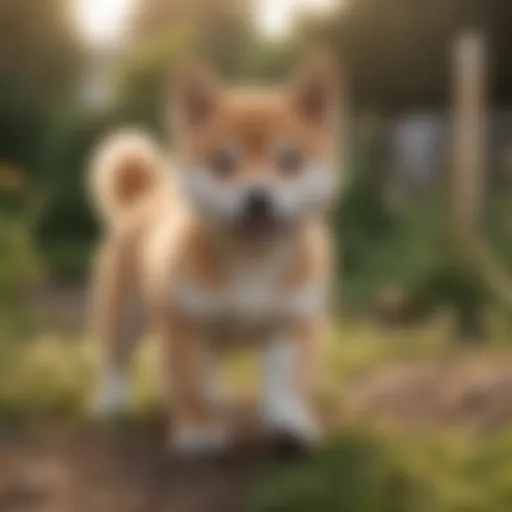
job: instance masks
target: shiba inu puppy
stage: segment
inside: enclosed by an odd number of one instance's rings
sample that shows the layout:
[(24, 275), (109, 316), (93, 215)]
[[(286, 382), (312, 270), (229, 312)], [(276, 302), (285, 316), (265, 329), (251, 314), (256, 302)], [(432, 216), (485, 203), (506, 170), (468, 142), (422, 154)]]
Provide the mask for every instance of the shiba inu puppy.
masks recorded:
[(92, 196), (106, 228), (95, 272), (95, 327), (105, 350), (101, 385), (95, 406), (108, 413), (128, 404), (127, 382), (130, 353), (139, 335), (137, 320), (141, 307), (161, 343), (164, 383), (172, 391), (173, 445), (186, 453), (218, 450), (230, 442), (230, 432), (216, 406), (215, 364), (219, 349), (230, 343), (250, 342), (263, 350), (263, 390), (261, 417), (268, 427), (306, 444), (316, 441), (321, 433), (311, 404), (321, 349), (331, 268), (330, 238), (325, 214), (337, 188), (338, 84), (331, 60), (321, 53), (310, 57), (290, 83), (275, 89), (228, 89), (201, 62), (185, 64), (175, 78), (171, 112), (174, 144), (170, 155), (160, 149), (144, 134), (132, 131), (114, 135), (103, 142), (95, 155), (91, 175)]

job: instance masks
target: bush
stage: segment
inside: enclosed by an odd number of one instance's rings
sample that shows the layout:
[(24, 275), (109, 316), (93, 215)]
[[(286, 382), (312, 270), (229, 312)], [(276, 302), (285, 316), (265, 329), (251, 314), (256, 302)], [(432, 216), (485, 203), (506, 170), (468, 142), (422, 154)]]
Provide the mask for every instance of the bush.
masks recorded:
[[(35, 184), (44, 199), (44, 203), (41, 214), (38, 219), (36, 234), (38, 247), (50, 273), (57, 277), (73, 277), (83, 275), (89, 252), (96, 234), (96, 224), (92, 215), (86, 192), (86, 175), (90, 154), (94, 146), (115, 123), (115, 117), (109, 113), (101, 117), (88, 115), (80, 111), (76, 111), (57, 116), (41, 145), (32, 172)], [(78, 248), (82, 253), (77, 253)]]
[(376, 439), (357, 434), (348, 434), (341, 437), (329, 447), (311, 458), (291, 465), (279, 464), (262, 472), (250, 494), (248, 510), (252, 512), (312, 512), (316, 511), (329, 512), (414, 512), (433, 510), (424, 485), (406, 472)]
[(455, 311), (461, 333), (476, 334), (483, 329), (480, 320), (482, 309), (491, 298), (479, 272), (466, 267), (462, 248), (456, 247), (450, 228), (449, 201), (442, 186), (432, 187), (414, 200), (405, 211), (394, 211), (385, 200), (388, 179), (382, 165), (385, 160), (384, 150), (385, 144), (378, 125), (366, 126), (366, 133), (356, 134), (353, 175), (337, 215), (338, 224), (336, 232), (342, 258), (342, 290), (349, 308), (356, 311), (366, 311), (374, 309), (383, 290), (399, 290), (401, 297), (406, 297), (413, 310), (425, 312), (440, 305), (450, 307)]
[(31, 229), (27, 221), (22, 218), (0, 213), (0, 340), (6, 336), (11, 336), (23, 329), (29, 327), (29, 316), (26, 311), (26, 293), (31, 289), (41, 276), (41, 270), (36, 253)]

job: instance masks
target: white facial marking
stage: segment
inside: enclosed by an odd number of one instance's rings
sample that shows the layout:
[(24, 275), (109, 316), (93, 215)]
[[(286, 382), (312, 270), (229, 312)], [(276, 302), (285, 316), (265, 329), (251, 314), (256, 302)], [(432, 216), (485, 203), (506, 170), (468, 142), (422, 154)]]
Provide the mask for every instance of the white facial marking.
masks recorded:
[(332, 170), (326, 165), (308, 165), (296, 180), (275, 191), (275, 205), (279, 214), (286, 218), (300, 217), (302, 214), (306, 214), (317, 207), (327, 204), (335, 193), (336, 185)]
[[(337, 191), (337, 180), (330, 164), (308, 164), (296, 179), (276, 187), (268, 186), (267, 190), (274, 206), (277, 216), (286, 219), (300, 218), (314, 210), (329, 203)], [(265, 187), (265, 183), (248, 182), (238, 186), (234, 185), (227, 180), (223, 182), (206, 168), (191, 168), (183, 172), (182, 179), (184, 192), (188, 198), (206, 214), (225, 221), (233, 221), (242, 215), (246, 194), (254, 185)]]
[(198, 168), (185, 170), (182, 177), (182, 182), (184, 193), (191, 202), (207, 215), (211, 215), (224, 220), (233, 220), (241, 209), (242, 196), (237, 189), (228, 183), (222, 183), (207, 169)]
[(313, 415), (298, 391), (297, 387), (294, 360), (296, 354), (293, 340), (281, 337), (274, 340), (266, 350), (263, 363), (264, 392), (263, 399), (262, 420), (270, 427), (295, 436), (304, 441), (313, 441), (318, 437), (319, 431)]

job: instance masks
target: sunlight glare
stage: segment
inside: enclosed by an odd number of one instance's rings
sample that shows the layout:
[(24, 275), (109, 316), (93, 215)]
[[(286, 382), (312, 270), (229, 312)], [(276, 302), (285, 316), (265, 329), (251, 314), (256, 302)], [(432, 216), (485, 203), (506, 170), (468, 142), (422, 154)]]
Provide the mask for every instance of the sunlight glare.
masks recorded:
[(117, 43), (122, 37), (125, 26), (130, 9), (133, 5), (133, 0), (75, 0), (75, 15), (79, 29), (90, 44), (101, 47), (113, 45)]
[(256, 22), (258, 27), (265, 36), (271, 38), (279, 38), (285, 36), (289, 31), (293, 24), (295, 12), (303, 10), (307, 13), (319, 14), (328, 12), (338, 4), (343, 4), (345, 0), (258, 0), (256, 12)]

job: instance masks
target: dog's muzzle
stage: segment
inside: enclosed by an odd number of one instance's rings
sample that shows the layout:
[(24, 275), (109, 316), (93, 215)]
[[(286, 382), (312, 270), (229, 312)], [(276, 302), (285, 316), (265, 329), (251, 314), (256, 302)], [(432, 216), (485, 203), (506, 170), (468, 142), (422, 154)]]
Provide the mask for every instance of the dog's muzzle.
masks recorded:
[(281, 226), (281, 222), (277, 214), (273, 198), (271, 191), (259, 185), (248, 190), (243, 201), (238, 220), (237, 227), (240, 234), (254, 241), (263, 241), (273, 236)]

